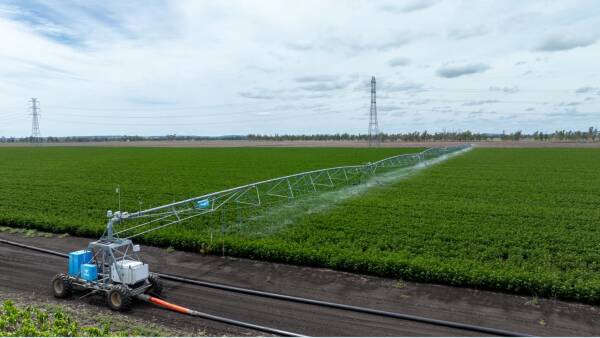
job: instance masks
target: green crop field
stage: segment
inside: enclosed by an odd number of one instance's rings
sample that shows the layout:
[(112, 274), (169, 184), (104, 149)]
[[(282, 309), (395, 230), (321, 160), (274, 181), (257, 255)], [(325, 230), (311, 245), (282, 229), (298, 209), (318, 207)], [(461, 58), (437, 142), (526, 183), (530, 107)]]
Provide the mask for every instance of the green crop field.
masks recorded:
[(154, 324), (148, 324), (142, 325), (138, 322), (124, 318), (115, 319), (111, 316), (79, 308), (75, 309), (56, 305), (44, 304), (37, 304), (24, 306), (20, 304), (15, 304), (12, 300), (4, 299), (0, 306), (0, 336), (5, 337), (125, 337), (129, 336), (144, 337), (163, 337), (173, 333), (164, 330)]
[[(146, 235), (143, 242), (208, 253), (217, 253), (284, 262), (328, 267), (389, 277), (563, 298), (595, 303), (600, 300), (600, 149), (476, 149), (421, 170), (404, 172), (405, 178), (384, 181), (367, 189), (342, 188), (337, 196), (327, 193), (268, 211), (264, 215), (220, 231), (218, 224), (179, 225)], [(105, 209), (116, 209), (115, 185), (121, 182), (129, 210), (136, 210), (139, 194), (147, 207), (257, 180), (310, 169), (365, 162), (400, 153), (398, 149), (139, 149), (0, 149), (1, 163), (0, 221), (6, 225), (30, 225), (42, 229), (95, 235), (102, 229)]]
[(407, 152), (421, 151), (421, 148), (384, 149), (316, 148), (75, 148), (0, 148), (0, 225), (11, 226), (25, 226), (52, 231), (83, 235), (100, 235), (106, 223), (106, 210), (118, 210), (118, 199), (114, 189), (120, 184), (122, 195), (122, 210), (136, 211), (140, 208), (147, 208), (257, 181), (304, 171), (342, 165), (360, 164)]
[(311, 264), (398, 278), (564, 298), (596, 303), (600, 298), (600, 149), (475, 149), (467, 153), (431, 167), (412, 177), (393, 184), (374, 188), (364, 195), (352, 198), (325, 212), (306, 215), (285, 231), (250, 242), (241, 237), (231, 246), (239, 248), (239, 254), (268, 259), (274, 258), (301, 264)]

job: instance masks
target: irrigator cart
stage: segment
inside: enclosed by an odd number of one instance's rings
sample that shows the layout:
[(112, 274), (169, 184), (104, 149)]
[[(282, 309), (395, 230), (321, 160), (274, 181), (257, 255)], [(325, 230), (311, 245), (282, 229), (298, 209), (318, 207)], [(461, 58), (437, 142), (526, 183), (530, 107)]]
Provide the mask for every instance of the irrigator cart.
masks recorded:
[(86, 295), (100, 294), (104, 295), (110, 308), (114, 310), (125, 311), (131, 308), (133, 298), (142, 293), (150, 293), (158, 295), (162, 292), (162, 285), (158, 276), (149, 272), (149, 266), (142, 262), (139, 257), (140, 245), (134, 245), (130, 239), (117, 238), (113, 234), (112, 224), (120, 220), (123, 215), (118, 214), (109, 221), (105, 234), (102, 238), (89, 244), (87, 249), (69, 253), (69, 260), (68, 273), (57, 274), (52, 280), (51, 284), (54, 296), (60, 298), (70, 297), (74, 291), (88, 291)]

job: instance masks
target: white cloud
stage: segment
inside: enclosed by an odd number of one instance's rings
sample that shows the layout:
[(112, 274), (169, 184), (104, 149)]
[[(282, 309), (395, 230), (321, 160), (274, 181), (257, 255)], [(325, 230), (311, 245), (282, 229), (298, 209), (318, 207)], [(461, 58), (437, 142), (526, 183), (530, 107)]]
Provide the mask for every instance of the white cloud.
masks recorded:
[[(574, 120), (557, 116), (547, 124), (541, 111), (579, 101), (578, 114), (600, 111), (597, 88), (600, 48), (593, 37), (600, 37), (600, 18), (595, 1), (546, 3), (542, 1), (520, 2), (513, 0), (492, 2), (414, 1), (370, 1), (345, 3), (313, 0), (289, 2), (271, 0), (227, 2), (177, 1), (124, 2), (39, 2), (34, 0), (0, 5), (0, 136), (26, 136), (30, 130), (26, 100), (36, 96), (42, 105), (42, 135), (111, 134), (163, 135), (168, 133), (210, 135), (258, 133), (292, 133), (363, 132), (368, 111), (370, 78), (377, 76), (378, 105), (392, 113), (388, 119), (380, 119), (387, 132), (459, 128), (490, 132), (513, 127), (504, 117), (527, 110), (533, 122), (518, 129), (577, 128), (580, 123), (597, 124), (594, 118)], [(486, 114), (457, 114), (471, 106), (485, 108)], [(433, 123), (448, 120), (447, 115), (456, 113), (451, 120), (455, 125)]]
[(391, 12), (396, 13), (409, 13), (423, 10), (435, 5), (441, 1), (438, 0), (414, 0), (410, 1), (404, 1), (400, 3), (396, 2), (388, 3), (381, 6), (382, 10)]
[(507, 87), (509, 86), (502, 87), (498, 86), (490, 86), (489, 89), (489, 91), (494, 92), (502, 92), (508, 94), (513, 94), (519, 92), (519, 88), (516, 86)]
[(389, 66), (394, 67), (402, 66), (406, 66), (410, 64), (411, 62), (411, 60), (409, 58), (405, 57), (397, 57), (390, 59), (388, 62)]
[(471, 63), (467, 64), (447, 64), (442, 66), (438, 68), (437, 73), (440, 77), (449, 78), (454, 78), (462, 76), (480, 73), (487, 71), (491, 67), (487, 65), (482, 63)]
[(489, 33), (489, 28), (484, 25), (477, 25), (479, 26), (470, 27), (455, 29), (451, 29), (448, 34), (449, 37), (453, 39), (466, 39), (485, 35)]
[(579, 88), (574, 92), (577, 94), (586, 94), (590, 93), (600, 95), (600, 87), (585, 86)]
[(482, 105), (491, 104), (499, 102), (499, 100), (490, 99), (488, 100), (480, 100), (468, 101), (462, 104), (464, 106), (478, 106)]
[(574, 49), (576, 48), (589, 46), (596, 42), (597, 38), (594, 36), (590, 36), (584, 33), (583, 35), (571, 35), (563, 33), (559, 33), (548, 36), (537, 45), (536, 50), (544, 52), (554, 52)]

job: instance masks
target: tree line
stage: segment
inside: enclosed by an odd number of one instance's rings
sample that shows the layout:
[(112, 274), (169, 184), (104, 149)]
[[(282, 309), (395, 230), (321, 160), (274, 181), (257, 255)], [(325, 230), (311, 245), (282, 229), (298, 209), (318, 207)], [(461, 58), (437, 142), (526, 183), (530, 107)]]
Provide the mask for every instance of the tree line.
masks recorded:
[[(190, 141), (223, 140), (272, 141), (367, 141), (370, 137), (366, 134), (336, 133), (338, 134), (275, 134), (271, 135), (263, 134), (231, 135), (215, 137), (170, 135), (160, 136), (135, 136), (130, 135), (110, 136), (79, 136), (57, 137), (43, 137), (35, 139), (31, 137), (16, 138), (12, 137), (0, 137), (0, 143), (59, 143), (82, 142), (102, 142), (117, 141), (121, 142), (144, 141)], [(600, 140), (598, 129), (590, 126), (587, 131), (559, 130), (549, 133), (537, 131), (531, 134), (526, 134), (521, 131), (517, 131), (509, 133), (503, 132), (499, 134), (489, 133), (480, 133), (468, 131), (456, 132), (449, 132), (445, 131), (439, 132), (418, 131), (406, 133), (381, 133), (377, 135), (381, 142), (410, 142), (453, 141), (457, 142), (511, 140), (511, 141), (530, 140), (544, 142), (550, 141), (591, 142), (596, 142)]]
[[(418, 142), (441, 141), (493, 141), (497, 140), (510, 141), (528, 140), (543, 141), (562, 141), (595, 142), (600, 139), (598, 129), (594, 127), (590, 127), (587, 131), (558, 130), (551, 133), (546, 133), (542, 131), (536, 131), (531, 134), (526, 134), (521, 131), (517, 131), (509, 133), (503, 132), (499, 134), (489, 133), (478, 133), (469, 131), (459, 132), (438, 132), (418, 131), (406, 133), (382, 133), (378, 135), (379, 140), (383, 142), (395, 142), (399, 141)], [(307, 141), (312, 140), (335, 141), (367, 141), (370, 137), (366, 134), (352, 134), (345, 133), (341, 134), (323, 134), (301, 135), (290, 135), (286, 134), (280, 135), (269, 135), (251, 134), (247, 136), (247, 140), (268, 141)]]

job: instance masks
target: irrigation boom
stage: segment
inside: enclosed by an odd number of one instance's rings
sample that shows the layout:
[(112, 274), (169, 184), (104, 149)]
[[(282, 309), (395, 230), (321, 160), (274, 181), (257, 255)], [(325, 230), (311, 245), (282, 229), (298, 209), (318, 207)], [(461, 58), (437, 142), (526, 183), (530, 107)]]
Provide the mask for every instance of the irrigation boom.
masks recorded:
[[(293, 200), (305, 195), (322, 191), (331, 190), (344, 185), (359, 183), (381, 171), (409, 167), (433, 158), (467, 148), (468, 144), (454, 147), (442, 148), (429, 148), (419, 153), (398, 155), (362, 165), (343, 166), (309, 171), (252, 183), (237, 187), (207, 194), (136, 212), (108, 212), (109, 220), (104, 237), (108, 239), (119, 237), (131, 239), (176, 223), (180, 223), (193, 218), (225, 209), (238, 210), (242, 208), (248, 215), (248, 209), (258, 209)], [(130, 223), (134, 220), (142, 220), (142, 222), (133, 226), (114, 232), (114, 225), (126, 222)]]
[(468, 148), (471, 145), (461, 145), (456, 147), (430, 148), (418, 153), (398, 155), (362, 165), (342, 166), (305, 172), (261, 181), (199, 196), (148, 209), (130, 213), (125, 211), (107, 212), (108, 221), (105, 231), (100, 239), (89, 244), (87, 249), (71, 253), (69, 260), (69, 274), (57, 274), (51, 282), (55, 297), (68, 297), (73, 289), (87, 290), (91, 293), (102, 293), (106, 295), (109, 306), (115, 310), (127, 310), (131, 305), (132, 298), (140, 294), (149, 293), (160, 294), (162, 287), (157, 276), (149, 272), (148, 265), (143, 263), (139, 257), (140, 247), (132, 243), (133, 238), (204, 215), (219, 214), (222, 227), (233, 218), (240, 224), (243, 220), (257, 214), (266, 207), (289, 202), (309, 194), (313, 194), (323, 191), (334, 191), (338, 187), (361, 183), (380, 172), (411, 167), (427, 160)]

